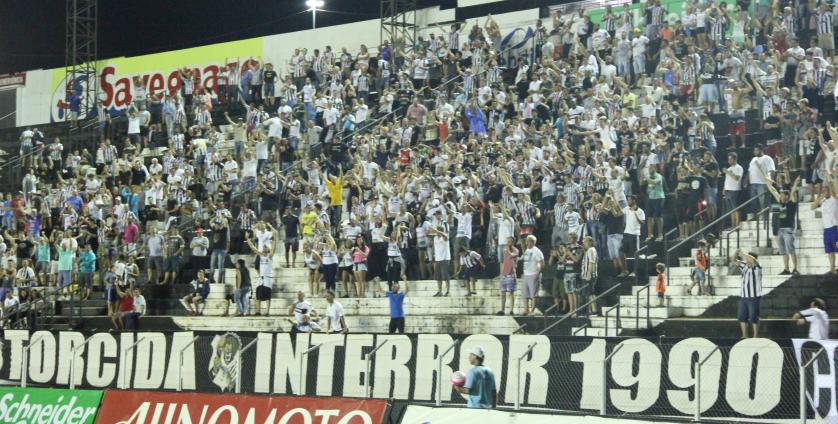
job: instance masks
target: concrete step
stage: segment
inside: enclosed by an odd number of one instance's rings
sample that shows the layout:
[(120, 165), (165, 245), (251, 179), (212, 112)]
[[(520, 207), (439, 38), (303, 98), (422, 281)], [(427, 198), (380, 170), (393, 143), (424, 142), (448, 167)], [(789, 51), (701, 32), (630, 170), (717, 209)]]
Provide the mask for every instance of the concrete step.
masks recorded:
[[(518, 324), (512, 316), (437, 315), (439, 316), (407, 316), (405, 322), (405, 333), (421, 333), (433, 328), (436, 333), (466, 334), (510, 334), (518, 328)], [(245, 328), (249, 331), (280, 332), (290, 331), (291, 325), (287, 320), (288, 316), (252, 317), (240, 318), (199, 316), (193, 317), (173, 317), (176, 324), (180, 327), (194, 331), (228, 331), (232, 328)], [(386, 316), (360, 316), (346, 315), (346, 320), (350, 333), (383, 333), (387, 331), (390, 318)]]
[(617, 337), (622, 333), (622, 329), (618, 328), (614, 328), (614, 326), (610, 326), (606, 334), (605, 328), (589, 327), (585, 328), (577, 327), (571, 327), (571, 335), (581, 336), (588, 337)]
[[(405, 314), (415, 315), (492, 315), (501, 309), (500, 298), (488, 297), (450, 298), (413, 298), (408, 295), (404, 303)], [(348, 315), (359, 315), (390, 316), (389, 298), (340, 298), (339, 301)], [(224, 312), (229, 302), (223, 299), (215, 299), (209, 298), (204, 311), (204, 315), (219, 316)], [(288, 314), (288, 309), (294, 302), (288, 299), (272, 299), (271, 306), (272, 311), (276, 310), (283, 314)], [(312, 297), (307, 299), (320, 313), (324, 312), (327, 306), (326, 299)], [(251, 309), (254, 309), (253, 302), (251, 298)], [(230, 310), (234, 312), (234, 307)]]

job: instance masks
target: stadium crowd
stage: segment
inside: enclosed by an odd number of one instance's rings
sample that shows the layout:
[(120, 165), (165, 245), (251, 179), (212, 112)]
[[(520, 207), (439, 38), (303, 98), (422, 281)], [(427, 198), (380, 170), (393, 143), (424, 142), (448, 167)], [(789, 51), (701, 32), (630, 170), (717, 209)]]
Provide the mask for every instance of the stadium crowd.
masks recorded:
[[(100, 106), (96, 146), (66, 152), (59, 137), (48, 141), (39, 131), (27, 129), (21, 136), (21, 153), (28, 156), (20, 194), (6, 194), (3, 206), (0, 280), (5, 301), (3, 317), (15, 317), (39, 299), (12, 288), (56, 286), (89, 298), (92, 285), (103, 285), (115, 325), (122, 327), (121, 315), (145, 313), (145, 299), (131, 286), (181, 284), (195, 277), (195, 291), (182, 301), (194, 315), (214, 284), (236, 273), (236, 315), (269, 314), (275, 267), (306, 267), (311, 293), (358, 297), (378, 294), (367, 281), (437, 280), (437, 296), (474, 296), (478, 277), (498, 275), (505, 306), (497, 314), (531, 314), (541, 285), (566, 312), (577, 308), (577, 292), (596, 292), (598, 276), (627, 277), (635, 269), (626, 262), (640, 250), (660, 254), (665, 231), (676, 227), (681, 238), (757, 195), (755, 212), (775, 201), (790, 215), (781, 225), (781, 252), (793, 260), (784, 272), (797, 272), (793, 229), (799, 228), (793, 209), (801, 186), (824, 208), (825, 246), (833, 273), (838, 209), (832, 191), (838, 134), (818, 117), (834, 106), (834, 16), (828, 3), (756, 1), (752, 12), (746, 3), (688, 2), (684, 14), (673, 19), (658, 0), (651, 0), (637, 20), (627, 7), (608, 7), (597, 25), (581, 10), (536, 21), (528, 49), (504, 49), (501, 30), (490, 15), (482, 25), (438, 27), (411, 46), (387, 42), (377, 48), (295, 50), (289, 63), (263, 63), (253, 59), (226, 67), (213, 87), (203, 87), (188, 68), (182, 69), (180, 92), (150, 93), (137, 78), (125, 129)], [(760, 121), (754, 137), (746, 131), (746, 118)], [(305, 313), (297, 313), (297, 324), (311, 326)], [(451, 278), (464, 280), (459, 290), (450, 286)], [(337, 314), (329, 330), (342, 330)], [(734, 227), (740, 220), (738, 211), (729, 217)], [(259, 270), (252, 282), (248, 268)]]

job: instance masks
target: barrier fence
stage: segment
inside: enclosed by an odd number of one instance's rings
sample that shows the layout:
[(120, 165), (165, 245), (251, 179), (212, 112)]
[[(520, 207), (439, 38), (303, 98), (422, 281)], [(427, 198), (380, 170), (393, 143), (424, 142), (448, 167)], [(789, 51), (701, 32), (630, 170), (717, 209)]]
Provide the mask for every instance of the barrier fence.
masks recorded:
[[(76, 387), (89, 389), (182, 390), (186, 392), (233, 393), (239, 383), (241, 392), (251, 394), (393, 399), (428, 404), (463, 405), (466, 398), (452, 390), (449, 378), (454, 371), (471, 369), (469, 354), (477, 345), (486, 353), (484, 364), (495, 372), (499, 406), (523, 409), (581, 411), (593, 414), (746, 419), (800, 419), (801, 406), (805, 417), (836, 420), (836, 355), (838, 341), (748, 339), (744, 340), (692, 338), (665, 342), (640, 338), (613, 339), (527, 335), (508, 336), (427, 334), (405, 335), (352, 334), (348, 335), (265, 333), (144, 332), (123, 334), (6, 330), (0, 360), (0, 380), (13, 385), (26, 380), (30, 386), (68, 387), (72, 375)], [(22, 374), (21, 355), (28, 346), (28, 371)], [(800, 378), (801, 367), (812, 361), (804, 370), (805, 379)]]

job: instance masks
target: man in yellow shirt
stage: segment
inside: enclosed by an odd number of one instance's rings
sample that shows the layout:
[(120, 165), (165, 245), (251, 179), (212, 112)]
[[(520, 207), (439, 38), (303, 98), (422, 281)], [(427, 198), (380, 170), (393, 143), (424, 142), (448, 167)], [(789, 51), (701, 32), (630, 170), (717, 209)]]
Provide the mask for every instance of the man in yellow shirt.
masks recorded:
[(306, 204), (304, 208), (304, 213), (301, 215), (300, 220), (302, 228), (302, 237), (305, 239), (310, 239), (313, 235), (313, 234), (318, 217), (316, 213), (314, 213), (310, 204)]
[(343, 193), (344, 184), (342, 167), (339, 163), (338, 168), (338, 176), (329, 176), (325, 181), (325, 185), (327, 189), (330, 200), (330, 213), (332, 226), (336, 226), (340, 224), (342, 214), (342, 210), (344, 202)]

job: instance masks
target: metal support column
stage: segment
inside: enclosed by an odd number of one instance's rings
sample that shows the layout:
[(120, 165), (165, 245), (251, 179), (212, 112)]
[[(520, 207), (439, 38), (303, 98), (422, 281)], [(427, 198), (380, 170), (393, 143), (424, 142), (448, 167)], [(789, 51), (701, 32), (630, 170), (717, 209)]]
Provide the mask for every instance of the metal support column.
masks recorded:
[(80, 104), (78, 120), (78, 128), (72, 128), (68, 132), (89, 131), (92, 136), (92, 126), (95, 120), (98, 98), (98, 84), (99, 76), (97, 63), (98, 55), (98, 0), (65, 0), (66, 4), (65, 41), (65, 83), (66, 95), (64, 99), (65, 115), (65, 120), (68, 121), (70, 95), (77, 95), (80, 99)]
[(380, 43), (383, 44), (387, 40), (394, 46), (400, 46), (405, 53), (415, 45), (417, 28), (416, 17), (417, 4), (416, 0), (381, 0), (380, 7)]

